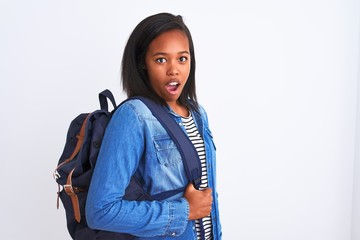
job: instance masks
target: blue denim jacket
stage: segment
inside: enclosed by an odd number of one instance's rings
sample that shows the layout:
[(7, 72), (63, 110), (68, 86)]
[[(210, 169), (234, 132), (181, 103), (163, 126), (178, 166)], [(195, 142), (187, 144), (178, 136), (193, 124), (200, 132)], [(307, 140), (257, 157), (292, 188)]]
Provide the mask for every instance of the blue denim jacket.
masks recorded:
[[(145, 190), (152, 195), (186, 186), (188, 182), (180, 154), (170, 136), (146, 106), (139, 100), (130, 100), (116, 110), (107, 127), (92, 179), (88, 194), (86, 206), (86, 216), (88, 224), (91, 228), (117, 232), (126, 232), (136, 236), (136, 239), (166, 239), (189, 240), (196, 239), (195, 222), (188, 220), (189, 210), (188, 202), (183, 196), (183, 192), (162, 201), (129, 201), (121, 199), (132, 175), (136, 174), (144, 183)], [(209, 129), (207, 116), (205, 111), (201, 106), (199, 112), (191, 111), (200, 133), (203, 137), (205, 145), (208, 170), (208, 183), (213, 192), (213, 200), (212, 213), (214, 240), (220, 240), (222, 233), (219, 219), (218, 202), (215, 178), (216, 174), (215, 153), (215, 147), (211, 133)], [(172, 117), (185, 130), (181, 122), (181, 117), (175, 113), (169, 108)]]

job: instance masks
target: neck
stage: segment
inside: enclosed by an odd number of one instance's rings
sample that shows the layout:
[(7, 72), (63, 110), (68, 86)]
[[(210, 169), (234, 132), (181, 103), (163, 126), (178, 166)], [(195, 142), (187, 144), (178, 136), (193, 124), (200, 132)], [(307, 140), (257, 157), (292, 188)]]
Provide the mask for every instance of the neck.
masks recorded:
[(190, 116), (189, 115), (189, 111), (188, 108), (182, 105), (177, 102), (173, 102), (175, 103), (168, 103), (169, 107), (176, 113), (181, 116), (186, 117)]

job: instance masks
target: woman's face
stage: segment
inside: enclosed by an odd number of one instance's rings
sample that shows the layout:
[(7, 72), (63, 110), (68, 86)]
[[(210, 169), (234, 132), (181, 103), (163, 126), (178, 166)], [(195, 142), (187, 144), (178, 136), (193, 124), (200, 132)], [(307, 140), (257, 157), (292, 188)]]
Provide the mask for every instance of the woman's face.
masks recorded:
[(188, 78), (190, 71), (190, 52), (188, 39), (185, 33), (179, 30), (173, 30), (162, 33), (151, 42), (148, 47), (145, 58), (146, 69), (150, 83), (154, 91), (170, 105), (176, 104), (176, 102), (179, 97)]

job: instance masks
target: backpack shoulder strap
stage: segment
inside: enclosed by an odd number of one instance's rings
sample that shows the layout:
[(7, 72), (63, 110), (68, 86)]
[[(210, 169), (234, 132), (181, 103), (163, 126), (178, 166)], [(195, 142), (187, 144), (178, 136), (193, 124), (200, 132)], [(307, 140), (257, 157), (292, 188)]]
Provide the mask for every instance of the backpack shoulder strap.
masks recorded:
[(181, 155), (184, 164), (185, 170), (188, 180), (194, 184), (195, 188), (199, 187), (201, 180), (201, 163), (197, 152), (194, 146), (191, 141), (186, 134), (176, 122), (171, 118), (169, 114), (164, 107), (147, 98), (138, 96), (131, 99), (138, 99), (142, 101), (149, 108), (153, 114), (159, 121), (163, 126), (171, 137), (175, 143)]

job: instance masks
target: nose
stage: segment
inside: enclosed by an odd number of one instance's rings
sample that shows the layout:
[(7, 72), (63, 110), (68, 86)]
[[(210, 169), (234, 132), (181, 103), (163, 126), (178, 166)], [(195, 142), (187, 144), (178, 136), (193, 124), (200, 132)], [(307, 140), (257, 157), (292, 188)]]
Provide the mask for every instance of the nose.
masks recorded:
[(169, 62), (167, 73), (170, 76), (174, 76), (179, 75), (179, 70), (177, 66), (177, 63), (175, 63), (171, 62), (170, 64)]

